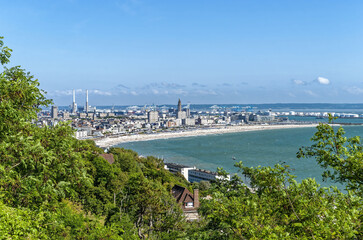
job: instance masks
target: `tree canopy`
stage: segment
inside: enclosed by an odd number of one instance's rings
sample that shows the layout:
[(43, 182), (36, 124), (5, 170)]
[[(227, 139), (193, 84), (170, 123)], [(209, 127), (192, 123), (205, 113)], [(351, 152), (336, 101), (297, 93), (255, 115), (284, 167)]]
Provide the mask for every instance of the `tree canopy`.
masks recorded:
[(180, 208), (171, 196), (170, 189), (175, 183), (187, 185), (186, 181), (164, 170), (161, 159), (150, 157), (146, 159), (139, 158), (138, 154), (130, 150), (114, 148), (109, 152), (114, 155), (115, 161), (111, 166), (101, 155), (103, 150), (95, 146), (94, 141), (80, 141), (74, 138), (74, 130), (66, 123), (60, 123), (55, 126), (40, 128), (32, 124), (41, 108), (48, 106), (53, 102), (45, 97), (45, 91), (40, 89), (38, 80), (19, 66), (7, 67), (12, 50), (4, 46), (0, 37), (0, 59), (4, 69), (0, 75), (0, 236), (6, 238), (23, 239), (123, 239), (154, 238), (184, 235), (183, 231), (179, 231), (185, 222)]
[[(311, 139), (313, 142), (312, 146), (300, 148), (298, 155), (299, 158), (310, 157), (316, 158), (318, 164), (325, 169), (323, 176), (325, 179), (329, 178), (336, 182), (346, 184), (347, 190), (353, 191), (353, 192), (363, 198), (363, 147), (359, 136), (349, 138), (345, 137), (345, 131), (341, 126), (335, 131), (334, 127), (330, 124), (318, 124), (317, 131)], [(333, 119), (330, 115), (330, 123), (334, 122)]]

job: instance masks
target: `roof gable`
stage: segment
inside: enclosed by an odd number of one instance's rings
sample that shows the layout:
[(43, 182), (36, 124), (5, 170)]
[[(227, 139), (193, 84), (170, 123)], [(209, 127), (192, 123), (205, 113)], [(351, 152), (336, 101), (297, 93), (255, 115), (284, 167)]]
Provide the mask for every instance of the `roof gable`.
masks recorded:
[(174, 197), (177, 201), (178, 203), (193, 202), (194, 202), (193, 194), (191, 194), (189, 190), (187, 188), (179, 186), (180, 185), (175, 185), (172, 189), (172, 193)]
[(113, 154), (109, 154), (105, 153), (104, 154), (100, 154), (100, 156), (104, 158), (109, 164), (113, 164), (115, 162)]

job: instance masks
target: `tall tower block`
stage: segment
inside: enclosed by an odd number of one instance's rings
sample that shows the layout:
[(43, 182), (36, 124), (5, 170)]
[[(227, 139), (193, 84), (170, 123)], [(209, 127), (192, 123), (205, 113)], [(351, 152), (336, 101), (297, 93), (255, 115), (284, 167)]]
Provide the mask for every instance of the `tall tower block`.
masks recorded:
[(56, 106), (52, 106), (51, 109), (51, 118), (55, 119), (56, 118), (58, 117), (58, 107)]
[(88, 113), (89, 111), (88, 97), (88, 90), (86, 90), (86, 99), (85, 112)]

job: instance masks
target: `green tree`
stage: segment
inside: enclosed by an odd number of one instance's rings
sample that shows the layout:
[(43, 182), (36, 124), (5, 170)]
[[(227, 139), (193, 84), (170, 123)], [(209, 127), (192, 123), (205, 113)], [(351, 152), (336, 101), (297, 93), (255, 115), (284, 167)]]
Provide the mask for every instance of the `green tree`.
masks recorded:
[[(86, 213), (82, 208), (75, 210), (72, 206), (77, 204), (83, 198), (87, 198), (81, 190), (93, 186), (94, 180), (87, 172), (87, 167), (93, 164), (88, 161), (87, 156), (94, 155), (95, 147), (85, 141), (79, 141), (74, 138), (74, 131), (66, 123), (51, 127), (39, 128), (32, 123), (36, 118), (42, 106), (46, 106), (52, 102), (44, 97), (45, 91), (38, 89), (39, 81), (18, 66), (9, 68), (5, 67), (0, 74), (0, 222), (0, 239), (121, 239), (118, 235), (119, 228), (114, 229), (112, 225), (105, 227), (100, 219)], [(8, 64), (11, 50), (4, 45), (0, 37), (0, 64)]]
[(125, 187), (124, 196), (125, 201), (121, 205), (122, 210), (121, 214), (126, 213), (130, 215), (134, 223), (138, 233), (138, 236), (142, 239), (174, 239), (183, 233), (179, 231), (183, 228), (183, 222), (184, 224), (181, 208), (177, 204), (175, 200), (167, 189), (159, 182), (147, 179), (140, 173), (136, 173), (130, 177), (129, 181)]
[(211, 199), (201, 201), (201, 207), (199, 211), (206, 223), (200, 230), (191, 234), (196, 239), (323, 239), (358, 239), (361, 235), (361, 221), (360, 217), (361, 205), (358, 197), (343, 194), (335, 188), (322, 188), (312, 179), (306, 179), (299, 183), (294, 180), (294, 176), (290, 174), (288, 166), (275, 165), (275, 167), (259, 167), (253, 168), (245, 167), (241, 162), (236, 165), (249, 180), (249, 188), (239, 176), (234, 176), (232, 181), (220, 180), (213, 184), (209, 192)]
[(4, 47), (4, 43), (2, 39), (5, 37), (0, 36), (0, 64), (2, 65), (7, 64), (10, 60), (8, 59), (12, 56), (11, 55), (12, 50), (9, 48), (5, 46)]
[[(363, 148), (359, 135), (351, 138), (344, 137), (345, 133), (344, 129), (340, 126), (336, 131), (332, 125), (320, 123), (317, 127), (317, 131), (312, 138), (313, 143), (312, 146), (306, 147), (302, 147), (297, 154), (298, 158), (311, 157), (316, 158), (318, 164), (324, 168), (323, 178), (325, 179), (329, 178), (336, 182), (346, 184), (347, 189), (363, 197)], [(333, 123), (333, 119), (330, 115), (329, 123)]]

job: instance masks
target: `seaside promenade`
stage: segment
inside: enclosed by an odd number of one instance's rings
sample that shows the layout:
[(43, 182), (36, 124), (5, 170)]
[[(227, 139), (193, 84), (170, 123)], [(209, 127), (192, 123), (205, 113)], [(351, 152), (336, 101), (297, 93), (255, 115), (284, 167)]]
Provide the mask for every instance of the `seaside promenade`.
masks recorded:
[(160, 139), (164, 139), (186, 137), (202, 136), (206, 135), (219, 134), (231, 133), (240, 132), (255, 131), (270, 130), (278, 129), (297, 128), (316, 127), (318, 125), (315, 123), (309, 124), (303, 123), (305, 124), (293, 124), (265, 125), (254, 125), (232, 126), (214, 126), (209, 128), (180, 130), (168, 132), (153, 133), (145, 134), (139, 134), (125, 135), (116, 137), (114, 136), (95, 139), (95, 142), (97, 146), (104, 148), (110, 147), (121, 143), (141, 141), (148, 141)]

